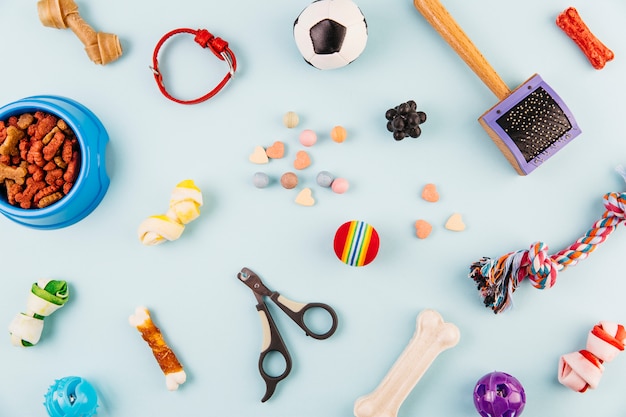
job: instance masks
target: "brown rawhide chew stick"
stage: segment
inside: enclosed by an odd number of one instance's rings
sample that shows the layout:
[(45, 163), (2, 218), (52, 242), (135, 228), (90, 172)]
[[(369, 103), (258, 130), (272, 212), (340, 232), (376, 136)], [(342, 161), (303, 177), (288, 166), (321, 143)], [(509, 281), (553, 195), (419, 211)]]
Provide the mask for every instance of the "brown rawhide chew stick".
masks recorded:
[(85, 50), (90, 59), (97, 64), (104, 65), (118, 59), (122, 54), (122, 49), (117, 35), (100, 32), (96, 32), (82, 19), (78, 12), (78, 7), (73, 0), (40, 0), (37, 5), (39, 17), (44, 26), (60, 29), (70, 28), (85, 46)]
[(595, 69), (601, 69), (610, 61), (615, 57), (613, 51), (604, 45), (589, 29), (580, 16), (575, 7), (569, 7), (557, 16), (556, 22), (557, 26), (563, 30), (567, 36), (577, 44)]
[(371, 393), (358, 399), (354, 406), (354, 416), (359, 417), (395, 417), (403, 402), (437, 356), (442, 352), (456, 345), (460, 338), (459, 329), (454, 324), (444, 322), (440, 314), (434, 310), (428, 309), (422, 311), (417, 318), (416, 331), (405, 349), (377, 388)]
[(129, 321), (130, 325), (137, 328), (143, 338), (152, 350), (153, 354), (166, 378), (166, 385), (169, 391), (177, 390), (186, 380), (186, 374), (181, 364), (178, 360), (175, 354), (165, 341), (159, 328), (152, 321), (149, 310), (145, 307), (140, 306), (136, 308), (135, 313), (129, 317)]

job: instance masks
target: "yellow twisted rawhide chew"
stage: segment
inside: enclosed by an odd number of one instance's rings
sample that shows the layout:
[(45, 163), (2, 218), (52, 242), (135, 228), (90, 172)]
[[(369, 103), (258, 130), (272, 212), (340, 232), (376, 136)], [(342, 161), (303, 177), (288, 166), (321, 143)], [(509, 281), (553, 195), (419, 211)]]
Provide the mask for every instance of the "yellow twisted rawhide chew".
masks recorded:
[(60, 29), (70, 28), (84, 45), (87, 54), (91, 60), (97, 64), (104, 65), (118, 59), (122, 54), (122, 49), (118, 37), (113, 34), (100, 32), (96, 32), (81, 18), (78, 12), (78, 7), (73, 0), (40, 0), (37, 5), (40, 20), (44, 26)]
[(202, 195), (200, 190), (192, 180), (184, 180), (177, 185), (172, 192), (169, 205), (169, 209), (165, 214), (151, 216), (142, 222), (139, 227), (138, 234), (140, 241), (145, 245), (156, 245), (164, 242), (179, 239), (183, 232), (186, 224), (196, 219), (200, 214), (200, 207), (203, 203)]

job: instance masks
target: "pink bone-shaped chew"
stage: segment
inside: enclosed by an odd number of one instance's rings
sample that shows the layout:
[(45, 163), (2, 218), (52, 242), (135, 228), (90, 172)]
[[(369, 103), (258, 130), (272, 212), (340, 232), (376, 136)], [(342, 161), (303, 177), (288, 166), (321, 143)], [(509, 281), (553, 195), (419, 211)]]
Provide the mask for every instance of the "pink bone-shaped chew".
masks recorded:
[(558, 379), (560, 383), (575, 391), (584, 392), (589, 388), (596, 389), (604, 370), (603, 363), (612, 361), (617, 354), (624, 350), (626, 338), (626, 331), (623, 325), (610, 322), (601, 322), (590, 331), (587, 341), (586, 349), (563, 355), (559, 361), (559, 366)]

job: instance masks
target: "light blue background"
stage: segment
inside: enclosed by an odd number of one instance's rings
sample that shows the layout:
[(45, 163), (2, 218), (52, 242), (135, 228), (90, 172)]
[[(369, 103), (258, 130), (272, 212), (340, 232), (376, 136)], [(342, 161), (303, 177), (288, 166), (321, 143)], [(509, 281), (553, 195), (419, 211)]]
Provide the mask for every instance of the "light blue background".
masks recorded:
[[(407, 1), (357, 1), (368, 21), (369, 39), (362, 57), (346, 68), (321, 72), (303, 63), (291, 35), (292, 23), (308, 1), (78, 1), (81, 14), (95, 29), (120, 35), (125, 55), (108, 66), (93, 65), (72, 32), (46, 28), (38, 21), (36, 1), (11, 0), (0, 3), (1, 74), (0, 102), (8, 103), (30, 95), (57, 94), (82, 102), (100, 118), (111, 136), (106, 158), (112, 185), (99, 207), (83, 221), (62, 230), (37, 231), (0, 219), (3, 295), (0, 318), (7, 325), (24, 308), (30, 285), (40, 278), (67, 279), (73, 293), (67, 305), (47, 320), (40, 344), (25, 350), (0, 342), (0, 416), (44, 416), (43, 395), (56, 378), (74, 374), (88, 379), (100, 393), (99, 416), (248, 416), (351, 417), (355, 399), (374, 390), (414, 334), (417, 314), (432, 307), (460, 328), (462, 341), (435, 361), (400, 409), (400, 416), (476, 416), (471, 394), (476, 381), (487, 372), (500, 369), (517, 377), (527, 390), (526, 416), (625, 415), (626, 354), (608, 364), (598, 389), (579, 395), (556, 381), (559, 356), (584, 348), (588, 331), (600, 320), (625, 322), (623, 265), (626, 233), (621, 227), (588, 259), (561, 273), (555, 288), (538, 292), (525, 281), (515, 295), (515, 308), (498, 316), (484, 308), (467, 273), (469, 265), (483, 256), (496, 257), (543, 240), (555, 253), (580, 237), (603, 214), (602, 195), (626, 188), (615, 167), (626, 162), (624, 126), (626, 3), (616, 0), (445, 1), (446, 7), (512, 89), (537, 72), (559, 93), (575, 115), (584, 133), (528, 177), (518, 176), (476, 120), (498, 101)], [(229, 42), (241, 65), (234, 80), (216, 98), (193, 107), (167, 101), (158, 91), (149, 68), (154, 47), (163, 34), (178, 27), (205, 28)], [(235, 278), (244, 265), (259, 273), (270, 287), (297, 301), (323, 301), (335, 307), (341, 321), (336, 335), (325, 341), (313, 341), (278, 312), (274, 315), (293, 357), (294, 369), (267, 404), (260, 403), (265, 387), (257, 369), (261, 331), (251, 292)], [(190, 99), (211, 89), (224, 74), (225, 65), (184, 35), (171, 39), (161, 63), (175, 92)], [(144, 217), (165, 212), (172, 187), (185, 178), (194, 179), (206, 198), (201, 217), (189, 225), (181, 239), (155, 247), (142, 246), (135, 233)], [(137, 305), (146, 305), (188, 373), (188, 381), (176, 392), (167, 392), (162, 374), (144, 341), (126, 321)], [(366, 220), (377, 228), (382, 243), (377, 259), (365, 268), (350, 268), (337, 260), (331, 246), (336, 227), (350, 219)], [(594, 70), (580, 50), (554, 23), (556, 15), (573, 4), (589, 27), (617, 56), (601, 71)], [(289, 169), (299, 145), (296, 135), (305, 127), (318, 131), (319, 142), (309, 150), (314, 163), (301, 174), (298, 190), (285, 190), (276, 183), (263, 191), (251, 186), (252, 173), (261, 170), (276, 178)], [(420, 138), (395, 142), (385, 128), (384, 111), (411, 98), (429, 115)], [(255, 145), (268, 146), (278, 139), (287, 143), (287, 156), (260, 168), (247, 160)], [(323, 169), (350, 180), (351, 189), (341, 196), (315, 185), (315, 175)], [(419, 197), (422, 186), (430, 182), (438, 184), (442, 200), (432, 205)], [(413, 224), (419, 217), (431, 221), (435, 230), (427, 240), (416, 239)], [(309, 209), (292, 202), (303, 186), (310, 186), (318, 203)], [(468, 229), (460, 233), (444, 230), (445, 221), (455, 211), (462, 214)], [(298, 112), (302, 121), (296, 130), (284, 128), (281, 117), (288, 109)], [(329, 130), (340, 123), (350, 134), (342, 145), (330, 141)]]

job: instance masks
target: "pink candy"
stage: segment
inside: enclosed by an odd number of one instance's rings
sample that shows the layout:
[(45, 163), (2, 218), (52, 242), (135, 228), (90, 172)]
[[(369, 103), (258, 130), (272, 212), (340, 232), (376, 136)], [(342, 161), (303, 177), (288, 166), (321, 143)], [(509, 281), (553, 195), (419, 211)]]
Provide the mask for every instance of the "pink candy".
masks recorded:
[(299, 137), (299, 140), (302, 145), (308, 147), (312, 146), (316, 143), (317, 139), (317, 136), (315, 132), (309, 129), (307, 129), (302, 131)]
[(349, 183), (346, 179), (342, 178), (337, 178), (332, 181), (331, 187), (332, 191), (338, 194), (342, 194), (346, 192), (349, 188)]

